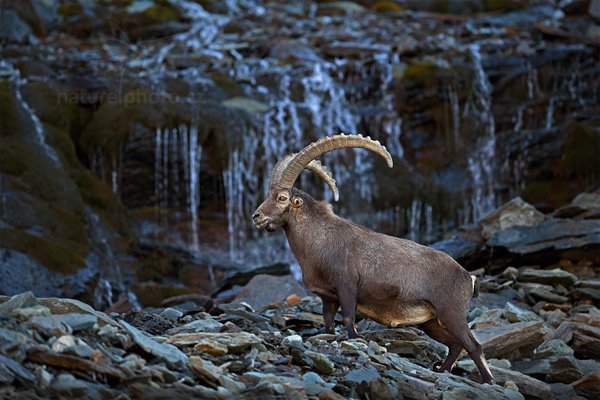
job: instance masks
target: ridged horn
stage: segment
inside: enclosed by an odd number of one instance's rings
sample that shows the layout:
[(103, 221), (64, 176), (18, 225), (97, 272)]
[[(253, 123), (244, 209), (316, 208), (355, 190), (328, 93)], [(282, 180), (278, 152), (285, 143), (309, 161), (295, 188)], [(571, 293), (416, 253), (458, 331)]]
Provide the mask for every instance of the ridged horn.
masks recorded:
[(312, 143), (291, 158), (282, 169), (280, 173), (281, 179), (276, 183), (280, 188), (291, 189), (301, 172), (305, 168), (316, 158), (323, 154), (337, 149), (348, 148), (364, 148), (372, 151), (384, 158), (390, 168), (393, 167), (393, 161), (391, 156), (387, 149), (377, 141), (372, 140), (370, 137), (364, 137), (361, 135), (347, 135), (341, 134), (324, 138)]
[(339, 192), (336, 183), (335, 179), (333, 177), (332, 173), (328, 171), (326, 167), (318, 160), (312, 160), (305, 168), (320, 176), (325, 182), (332, 192), (334, 197), (334, 201), (339, 201)]
[[(339, 192), (336, 185), (336, 182), (332, 175), (320, 161), (316, 160), (311, 160), (311, 162), (304, 168), (316, 174), (323, 179), (332, 192), (335, 201), (339, 201)], [(281, 180), (283, 170), (296, 155), (296, 153), (285, 156), (285, 157), (278, 162), (274, 168), (270, 179), (269, 186), (270, 188), (278, 185)]]

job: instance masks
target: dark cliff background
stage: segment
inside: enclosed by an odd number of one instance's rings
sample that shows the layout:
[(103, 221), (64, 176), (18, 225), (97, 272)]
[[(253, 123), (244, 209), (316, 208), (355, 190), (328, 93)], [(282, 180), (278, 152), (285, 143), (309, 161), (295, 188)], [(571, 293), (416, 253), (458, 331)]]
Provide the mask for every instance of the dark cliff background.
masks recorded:
[[(532, 264), (598, 269), (600, 240), (600, 2), (535, 0), (299, 2), (122, 0), (116, 1), (0, 1), (0, 294), (12, 295), (29, 289), (39, 296), (78, 297), (100, 308), (123, 304), (157, 305), (165, 297), (192, 292), (210, 295), (234, 285), (241, 272), (256, 268), (279, 275), (298, 269), (281, 233), (267, 236), (254, 230), (248, 217), (261, 201), (271, 169), (279, 158), (321, 137), (341, 132), (368, 135), (383, 142), (395, 158), (393, 171), (366, 151), (344, 150), (322, 157), (338, 181), (341, 201), (333, 206), (337, 213), (385, 233), (408, 238), (447, 250), (470, 269)], [(332, 199), (323, 183), (306, 173), (298, 184), (317, 198)], [(517, 225), (531, 227), (517, 241), (505, 231)], [(518, 196), (498, 213), (487, 214)]]

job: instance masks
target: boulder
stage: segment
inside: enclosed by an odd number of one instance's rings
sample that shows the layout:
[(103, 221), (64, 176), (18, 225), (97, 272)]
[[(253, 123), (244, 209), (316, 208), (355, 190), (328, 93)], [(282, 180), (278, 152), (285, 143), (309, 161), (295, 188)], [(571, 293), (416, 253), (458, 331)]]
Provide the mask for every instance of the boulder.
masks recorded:
[(564, 286), (569, 286), (573, 284), (577, 281), (577, 276), (558, 268), (550, 270), (536, 269), (529, 268), (520, 272), (518, 279), (523, 282), (533, 282), (542, 284), (555, 285), (560, 284)]
[(486, 239), (490, 238), (492, 234), (502, 230), (514, 227), (523, 226), (530, 227), (535, 226), (543, 222), (546, 218), (544, 214), (536, 209), (533, 205), (529, 204), (519, 197), (515, 197), (495, 210), (484, 216), (480, 222), (482, 229), (482, 234)]
[(534, 321), (530, 322), (522, 322), (500, 326), (488, 327), (472, 330), (473, 334), (483, 347), (486, 357), (491, 358), (504, 358), (511, 360), (523, 354), (530, 354), (543, 340), (547, 330), (542, 321)]
[(245, 302), (252, 306), (255, 309), (259, 309), (273, 303), (284, 302), (291, 295), (296, 295), (303, 297), (309, 294), (307, 290), (291, 275), (281, 276), (263, 275), (254, 276), (235, 298), (236, 301)]
[(495, 253), (495, 262), (500, 263), (500, 259), (504, 259), (503, 266), (510, 262), (514, 265), (522, 265), (557, 262), (561, 259), (578, 259), (600, 255), (600, 220), (568, 220), (551, 218), (535, 226), (522, 226), (514, 227), (495, 232), (486, 243), (486, 247)]

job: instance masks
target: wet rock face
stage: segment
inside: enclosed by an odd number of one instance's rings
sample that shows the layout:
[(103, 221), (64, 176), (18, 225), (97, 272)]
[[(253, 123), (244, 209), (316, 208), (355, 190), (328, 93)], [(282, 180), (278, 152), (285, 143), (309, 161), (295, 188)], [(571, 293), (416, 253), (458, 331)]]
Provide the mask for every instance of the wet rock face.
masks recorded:
[[(0, 246), (10, 252), (1, 266), (4, 293), (16, 294), (29, 281), (38, 294), (81, 296), (105, 308), (127, 292), (125, 283), (133, 278), (125, 266), (136, 265), (137, 292), (146, 305), (159, 305), (162, 298), (182, 293), (181, 282), (207, 295), (222, 284), (227, 267), (294, 261), (282, 238), (257, 234), (248, 217), (262, 199), (271, 168), (283, 155), (296, 151), (317, 138), (342, 131), (370, 135), (387, 145), (397, 165), (392, 171), (363, 151), (339, 151), (322, 158), (336, 177), (342, 194), (337, 213), (386, 233), (425, 242), (437, 241), (450, 227), (479, 221), (490, 211), (517, 195), (547, 214), (569, 202), (576, 194), (598, 187), (597, 150), (599, 141), (597, 47), (593, 30), (598, 29), (595, 0), (582, 6), (516, 2), (470, 1), (458, 6), (441, 2), (228, 3), (158, 0), (118, 2), (11, 2), (3, 8), (1, 30), (0, 100), (2, 104), (0, 157), (3, 196), (0, 232)], [(507, 242), (507, 227), (535, 236), (540, 213), (513, 213), (511, 208), (483, 227), (491, 249), (509, 253), (501, 268), (519, 257), (519, 263), (539, 262)], [(580, 246), (576, 234), (567, 243), (549, 238), (541, 251), (578, 261), (585, 257), (560, 248), (594, 246), (593, 231)], [(479, 242), (461, 245), (446, 243), (449, 252), (479, 268)], [(297, 184), (319, 199), (331, 200), (331, 195), (316, 178), (304, 175)], [(591, 219), (596, 213), (583, 202), (553, 217)], [(50, 294), (48, 281), (66, 287), (83, 280), (93, 282), (86, 287)], [(565, 230), (565, 223), (550, 218), (542, 230)], [(32, 277), (39, 264), (43, 269), (44, 282), (35, 283)], [(9, 273), (24, 256), (27, 267), (18, 273)], [(181, 264), (169, 252), (189, 255)], [(580, 296), (595, 297), (589, 288), (581, 288)], [(152, 289), (164, 294), (153, 299)]]

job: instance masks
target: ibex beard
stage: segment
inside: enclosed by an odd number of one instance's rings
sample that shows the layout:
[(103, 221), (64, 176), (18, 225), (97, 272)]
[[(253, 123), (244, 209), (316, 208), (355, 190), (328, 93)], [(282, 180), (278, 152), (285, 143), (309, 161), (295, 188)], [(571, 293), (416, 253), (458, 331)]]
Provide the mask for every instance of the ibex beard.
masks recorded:
[(305, 286), (322, 299), (325, 330), (334, 334), (334, 318), (340, 306), (344, 325), (350, 338), (358, 337), (354, 325), (356, 312), (377, 322), (391, 326), (419, 325), (429, 336), (448, 347), (448, 354), (443, 363), (434, 367), (435, 371), (450, 371), (464, 348), (477, 365), (483, 382), (492, 382), (493, 378), (483, 354), (482, 348), (468, 327), (466, 313), (469, 300), (477, 294), (474, 278), (447, 254), (411, 241), (378, 233), (335, 215), (330, 204), (317, 200), (293, 186), (303, 169), (308, 169), (323, 178), (338, 200), (338, 191), (332, 176), (316, 158), (329, 151), (344, 148), (366, 148), (383, 157), (391, 168), (393, 164), (391, 155), (379, 142), (357, 135), (340, 134), (322, 139), (309, 145), (298, 153), (288, 155), (278, 162), (271, 175), (267, 197), (252, 216), (256, 227), (271, 232), (283, 228), (291, 248), (300, 265)]

